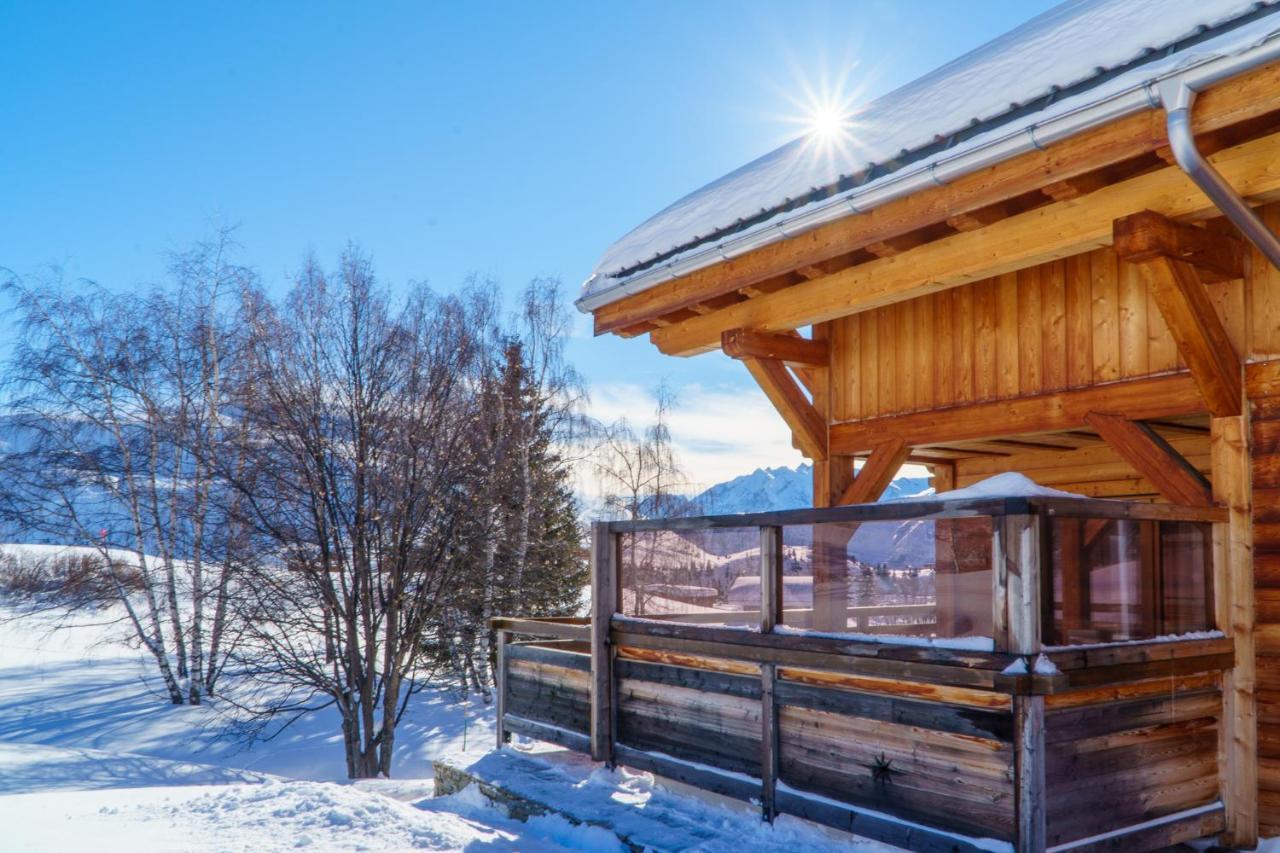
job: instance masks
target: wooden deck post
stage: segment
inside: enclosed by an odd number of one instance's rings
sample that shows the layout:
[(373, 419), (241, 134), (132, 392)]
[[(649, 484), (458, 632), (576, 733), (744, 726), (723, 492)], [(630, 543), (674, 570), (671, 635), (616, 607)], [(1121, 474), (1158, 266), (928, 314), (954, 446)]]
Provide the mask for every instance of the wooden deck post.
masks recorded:
[[(995, 649), (1026, 656), (1029, 662), (1041, 649), (1041, 616), (1043, 608), (1041, 576), (1042, 551), (1047, 533), (1047, 523), (1043, 516), (1012, 515), (994, 518), (993, 557), (993, 612)], [(1040, 853), (1047, 846), (1044, 716), (1044, 696), (1015, 695), (1013, 699), (1015, 733), (1016, 849), (1021, 853)]]
[[(776, 787), (779, 762), (777, 712), (774, 686), (777, 668), (771, 663), (762, 663), (760, 667), (761, 675), (761, 744), (762, 818), (771, 823), (777, 815), (776, 800)], [(761, 614), (760, 627), (762, 633), (772, 632), (778, 623), (782, 608), (782, 528), (777, 526), (760, 527)]]
[(505, 725), (507, 678), (506, 647), (509, 641), (509, 632), (504, 630), (498, 630), (495, 637), (496, 647), (496, 671), (495, 676), (496, 686), (496, 748), (501, 749), (509, 740), (509, 734), (506, 730)]
[(591, 693), (590, 735), (592, 759), (613, 766), (615, 735), (613, 728), (613, 657), (609, 639), (610, 621), (618, 607), (618, 554), (617, 541), (607, 522), (597, 522), (592, 524), (591, 574), (592, 578), (591, 645)]
[(1020, 853), (1040, 853), (1046, 849), (1047, 843), (1045, 790), (1046, 791), (1044, 717), (1045, 701), (1043, 696), (1021, 696), (1014, 696), (1014, 709), (1016, 746), (1015, 759), (1017, 838), (1015, 849)]
[(1041, 615), (1043, 607), (1040, 578), (1041, 572), (1042, 524), (1040, 516), (1022, 515), (994, 517), (993, 556), (993, 619), (995, 650), (1024, 655), (1036, 655), (1041, 649)]
[(1253, 848), (1258, 841), (1258, 804), (1257, 727), (1255, 700), (1256, 668), (1254, 626), (1255, 617), (1251, 519), (1252, 501), (1248, 414), (1211, 419), (1212, 484), (1215, 499), (1228, 508), (1229, 521), (1214, 526), (1216, 568), (1214, 574), (1215, 611), (1219, 628), (1234, 641), (1235, 659), (1234, 668), (1223, 673), (1223, 723), (1220, 729), (1219, 759), (1223, 802), (1226, 806), (1226, 843), (1233, 848)]

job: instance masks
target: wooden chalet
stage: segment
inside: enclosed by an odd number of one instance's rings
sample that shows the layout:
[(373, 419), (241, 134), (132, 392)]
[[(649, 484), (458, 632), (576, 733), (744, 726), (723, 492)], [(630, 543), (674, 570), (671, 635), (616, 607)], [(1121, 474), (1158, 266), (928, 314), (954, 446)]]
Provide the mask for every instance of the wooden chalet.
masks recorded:
[[(813, 507), (792, 512), (596, 524), (593, 545), (593, 607), (590, 619), (499, 618), (500, 742), (516, 731), (762, 805), (765, 816), (790, 813), (913, 849), (1156, 849), (1206, 836), (1243, 849), (1280, 830), (1280, 240), (1280, 8), (1267, 3), (1070, 2), (873, 104), (853, 118), (846, 140), (800, 139), (676, 203), (618, 242), (583, 289), (597, 333), (647, 338), (666, 355), (685, 357), (716, 350), (743, 362), (814, 465)], [(937, 493), (927, 498), (875, 504), (902, 464), (926, 465)]]

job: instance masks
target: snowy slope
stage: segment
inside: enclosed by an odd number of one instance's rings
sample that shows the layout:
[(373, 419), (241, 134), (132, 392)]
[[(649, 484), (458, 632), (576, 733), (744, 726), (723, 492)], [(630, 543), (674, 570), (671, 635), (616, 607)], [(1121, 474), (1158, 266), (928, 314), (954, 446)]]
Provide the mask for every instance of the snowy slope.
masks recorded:
[[(275, 739), (248, 746), (228, 737), (216, 708), (173, 707), (163, 699), (146, 659), (126, 642), (110, 611), (65, 624), (54, 613), (27, 613), (0, 602), (0, 849), (37, 853), (91, 848), (97, 853), (151, 851), (420, 850), (549, 853), (622, 850), (612, 833), (552, 814), (519, 824), (472, 788), (449, 797), (434, 798), (431, 761), (445, 753), (462, 765), (484, 756), (493, 745), (492, 716), (486, 708), (465, 705), (445, 692), (420, 695), (398, 731), (397, 779), (345, 783), (337, 721), (324, 711), (310, 716)], [(562, 794), (597, 812), (611, 803), (614, 815), (633, 824), (648, 816), (665, 828), (660, 849), (737, 851), (745, 838), (753, 851), (840, 850), (850, 842), (793, 819), (764, 827), (754, 806), (719, 804), (662, 789), (648, 774), (593, 770), (587, 761), (590, 779), (566, 780)], [(866, 842), (860, 849), (889, 850)]]

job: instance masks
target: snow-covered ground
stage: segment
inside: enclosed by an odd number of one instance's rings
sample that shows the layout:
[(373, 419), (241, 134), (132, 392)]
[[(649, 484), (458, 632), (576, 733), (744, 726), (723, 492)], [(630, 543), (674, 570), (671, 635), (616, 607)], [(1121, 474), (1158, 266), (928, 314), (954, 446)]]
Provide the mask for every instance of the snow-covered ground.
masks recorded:
[[(440, 691), (419, 696), (397, 734), (396, 779), (346, 783), (337, 719), (330, 711), (312, 714), (271, 740), (248, 745), (228, 735), (219, 708), (172, 707), (163, 699), (146, 657), (123, 640), (122, 629), (108, 618), (76, 617), (57, 631), (53, 614), (26, 614), (0, 601), (0, 848), (16, 850), (172, 851), (385, 850), (549, 851), (622, 849), (611, 832), (551, 815), (516, 823), (472, 788), (448, 797), (434, 798), (431, 759), (445, 755), (462, 764), (488, 753), (494, 740), (491, 710)], [(665, 824), (716, 828), (716, 832), (669, 836), (670, 848), (709, 851), (844, 849), (848, 841), (790, 818), (773, 827), (761, 824), (756, 811), (662, 790), (647, 774), (595, 770), (564, 790), (585, 804), (616, 801), (633, 820), (647, 811)], [(890, 849), (867, 842), (859, 850)]]

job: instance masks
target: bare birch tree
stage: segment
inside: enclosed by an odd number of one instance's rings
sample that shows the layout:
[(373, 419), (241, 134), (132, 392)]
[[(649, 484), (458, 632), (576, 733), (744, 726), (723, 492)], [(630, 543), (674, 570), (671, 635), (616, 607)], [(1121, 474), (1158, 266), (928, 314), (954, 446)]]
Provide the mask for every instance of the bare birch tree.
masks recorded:
[[(138, 296), (112, 293), (86, 281), (65, 289), (56, 278), (32, 283), (12, 278), (6, 288), (17, 304), (21, 333), (7, 371), (9, 451), (3, 458), (5, 511), (23, 530), (98, 550), (132, 631), (154, 659), (171, 702), (197, 704), (214, 689), (226, 660), (228, 607), (237, 538), (232, 521), (215, 510), (219, 486), (209, 460), (228, 451), (242, 433), (223, 412), (241, 341), (224, 304), (238, 294), (251, 274), (229, 260), (230, 241), (226, 234), (171, 259), (170, 285)], [(125, 582), (135, 573), (142, 583)]]

